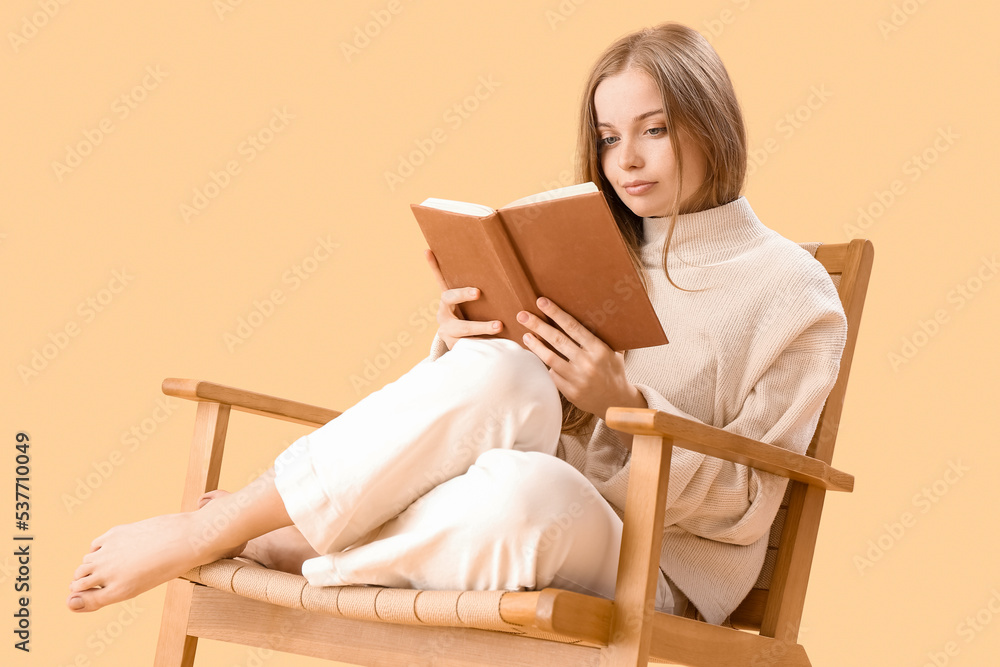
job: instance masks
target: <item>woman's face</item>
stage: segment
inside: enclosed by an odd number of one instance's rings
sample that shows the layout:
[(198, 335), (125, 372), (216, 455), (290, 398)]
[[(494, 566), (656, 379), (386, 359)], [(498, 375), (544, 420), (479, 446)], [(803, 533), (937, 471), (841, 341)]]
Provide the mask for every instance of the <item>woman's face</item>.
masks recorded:
[(599, 160), (605, 175), (622, 201), (639, 217), (657, 217), (670, 215), (677, 184), (677, 165), (673, 155), (672, 142), (679, 141), (684, 167), (682, 202), (697, 190), (705, 179), (707, 164), (706, 156), (685, 133), (677, 136), (676, 129), (668, 125), (660, 94), (654, 81), (649, 75), (639, 69), (629, 69), (599, 82), (594, 94), (594, 103), (597, 120)]

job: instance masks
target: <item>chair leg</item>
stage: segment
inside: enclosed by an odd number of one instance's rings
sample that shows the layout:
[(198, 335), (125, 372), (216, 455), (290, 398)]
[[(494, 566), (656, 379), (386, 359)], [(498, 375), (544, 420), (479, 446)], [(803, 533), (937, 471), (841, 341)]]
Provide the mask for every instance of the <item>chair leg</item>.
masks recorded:
[(186, 634), (194, 584), (185, 580), (175, 579), (167, 583), (167, 591), (154, 663), (154, 667), (193, 667), (197, 645), (197, 638)]
[(617, 577), (609, 645), (601, 651), (600, 667), (645, 667), (648, 663), (655, 609), (655, 599), (659, 561), (662, 545), (663, 523), (673, 441), (658, 436), (636, 435), (633, 439), (630, 476), (627, 493), (621, 553)]
[[(209, 402), (199, 402), (197, 408), (195, 430), (191, 448), (182, 502), (182, 511), (194, 511), (197, 507), (197, 501), (203, 493), (217, 488), (221, 469), (221, 463), (231, 406)], [(183, 579), (175, 579), (168, 583), (154, 663), (155, 667), (193, 667), (198, 638), (186, 635), (194, 584)]]

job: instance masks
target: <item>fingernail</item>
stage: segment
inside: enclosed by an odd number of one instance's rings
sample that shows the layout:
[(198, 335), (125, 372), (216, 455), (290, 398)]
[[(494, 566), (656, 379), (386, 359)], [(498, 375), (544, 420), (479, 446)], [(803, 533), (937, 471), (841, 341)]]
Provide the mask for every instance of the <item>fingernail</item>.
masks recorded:
[(492, 328), (495, 329), (499, 329), (500, 327), (500, 322), (498, 321), (494, 322), (493, 321)]
[(528, 320), (528, 316), (526, 312), (522, 311), (518, 313), (517, 317), (518, 321), (522, 323), (526, 323)]
[(72, 597), (69, 601), (69, 607), (74, 610), (82, 609), (84, 607), (84, 603), (82, 599), (78, 596)]
[(550, 304), (548, 299), (544, 297), (539, 297), (538, 302), (539, 307), (546, 307)]

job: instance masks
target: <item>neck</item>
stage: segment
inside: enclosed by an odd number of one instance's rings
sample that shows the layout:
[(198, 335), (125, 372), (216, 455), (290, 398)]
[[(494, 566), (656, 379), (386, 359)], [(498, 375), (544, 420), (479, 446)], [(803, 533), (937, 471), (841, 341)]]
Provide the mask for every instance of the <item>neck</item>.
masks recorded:
[[(757, 217), (743, 195), (730, 203), (696, 212), (678, 215), (671, 239), (669, 251), (676, 252), (684, 257), (701, 257), (709, 255), (725, 254), (752, 241), (767, 230)], [(643, 217), (643, 250), (657, 249), (661, 250), (671, 221), (671, 217)]]

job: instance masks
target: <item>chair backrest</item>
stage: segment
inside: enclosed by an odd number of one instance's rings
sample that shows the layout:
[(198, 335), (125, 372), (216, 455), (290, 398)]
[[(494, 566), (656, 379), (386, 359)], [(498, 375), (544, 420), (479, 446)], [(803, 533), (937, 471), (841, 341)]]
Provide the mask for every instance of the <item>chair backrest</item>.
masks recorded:
[[(783, 501), (772, 526), (765, 563), (754, 587), (730, 618), (735, 627), (757, 631), (766, 636), (796, 641), (814, 551), (825, 490), (795, 481), (789, 481)], [(814, 257), (826, 268), (837, 288), (847, 319), (848, 331), (837, 380), (827, 399), (807, 454), (831, 464), (874, 254), (872, 243), (865, 239), (855, 239), (848, 243), (820, 245)]]

